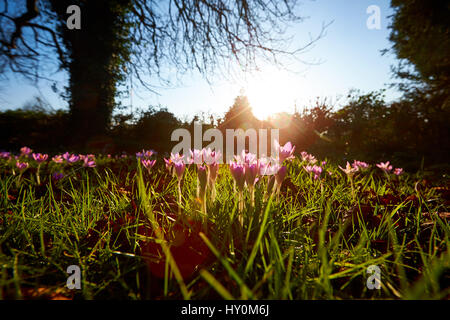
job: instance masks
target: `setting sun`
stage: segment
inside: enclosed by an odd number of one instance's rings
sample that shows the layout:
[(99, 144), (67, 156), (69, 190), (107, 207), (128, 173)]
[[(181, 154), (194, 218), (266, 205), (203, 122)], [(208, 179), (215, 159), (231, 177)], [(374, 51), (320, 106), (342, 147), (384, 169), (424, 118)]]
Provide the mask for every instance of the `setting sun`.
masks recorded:
[(244, 90), (252, 107), (253, 113), (258, 119), (263, 120), (276, 113), (284, 111), (293, 111), (300, 88), (299, 80), (294, 78), (291, 74), (277, 70), (273, 70), (271, 71), (262, 72), (247, 80)]

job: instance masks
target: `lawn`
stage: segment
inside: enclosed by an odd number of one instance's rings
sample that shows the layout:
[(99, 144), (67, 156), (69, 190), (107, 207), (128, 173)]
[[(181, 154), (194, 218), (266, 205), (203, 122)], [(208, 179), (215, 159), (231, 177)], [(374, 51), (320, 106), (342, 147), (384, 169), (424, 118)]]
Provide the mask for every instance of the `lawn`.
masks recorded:
[[(217, 180), (211, 177), (214, 170), (210, 165), (183, 165), (175, 159), (165, 161), (150, 152), (133, 155), (63, 155), (59, 157), (31, 156), (31, 151), (17, 156), (3, 153), (0, 162), (0, 299), (323, 299), (448, 299), (450, 295), (449, 211), (450, 191), (447, 178), (429, 178), (425, 172), (403, 172), (384, 166), (335, 163), (303, 153), (284, 160), (285, 171), (262, 172), (260, 164), (252, 177), (246, 161), (217, 165)], [(68, 289), (68, 266), (79, 266), (81, 289)]]

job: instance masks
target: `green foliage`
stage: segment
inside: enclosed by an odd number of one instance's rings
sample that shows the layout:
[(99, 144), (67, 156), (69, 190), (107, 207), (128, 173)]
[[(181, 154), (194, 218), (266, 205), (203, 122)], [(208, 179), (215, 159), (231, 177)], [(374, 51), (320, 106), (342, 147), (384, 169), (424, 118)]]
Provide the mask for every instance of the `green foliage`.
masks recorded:
[(450, 81), (450, 62), (449, 58), (450, 46), (450, 4), (446, 1), (408, 0), (392, 0), (391, 5), (395, 11), (392, 22), (390, 39), (393, 43), (392, 49), (399, 59), (407, 60), (414, 68), (416, 72), (415, 74), (400, 71), (399, 75), (403, 77), (420, 80), (437, 87), (449, 89)]

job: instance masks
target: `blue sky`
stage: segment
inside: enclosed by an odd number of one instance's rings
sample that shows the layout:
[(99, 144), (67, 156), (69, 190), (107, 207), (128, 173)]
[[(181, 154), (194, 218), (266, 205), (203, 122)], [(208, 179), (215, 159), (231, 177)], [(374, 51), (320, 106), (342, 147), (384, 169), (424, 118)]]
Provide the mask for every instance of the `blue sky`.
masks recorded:
[[(392, 55), (381, 56), (380, 50), (391, 47), (389, 41), (388, 16), (393, 13), (388, 1), (367, 0), (303, 0), (297, 8), (299, 14), (308, 18), (300, 23), (289, 28), (287, 33), (294, 36), (292, 47), (301, 46), (306, 43), (310, 35), (314, 37), (319, 34), (322, 25), (334, 21), (326, 30), (326, 34), (311, 48), (300, 56), (302, 60), (321, 63), (316, 65), (298, 63), (289, 65), (290, 72), (275, 69), (272, 65), (262, 65), (261, 73), (250, 76), (244, 75), (239, 78), (229, 79), (217, 76), (210, 85), (200, 75), (195, 73), (184, 76), (183, 83), (175, 88), (159, 90), (159, 96), (140, 88), (135, 88), (132, 100), (134, 109), (144, 109), (151, 105), (161, 104), (180, 117), (190, 118), (195, 114), (203, 111), (222, 116), (232, 104), (242, 88), (246, 93), (256, 115), (262, 118), (274, 112), (286, 111), (292, 113), (295, 104), (300, 109), (305, 106), (312, 105), (317, 97), (325, 98), (336, 107), (345, 102), (346, 95), (351, 87), (366, 92), (387, 88), (387, 84), (392, 83), (390, 67), (396, 61)], [(50, 89), (50, 82), (39, 82), (36, 86), (18, 77), (11, 77), (10, 81), (0, 83), (0, 110), (19, 107), (37, 95), (42, 95), (55, 108), (67, 108), (67, 103)], [(369, 30), (365, 24), (370, 15), (365, 11), (371, 5), (378, 5), (381, 11), (381, 30)], [(67, 76), (64, 72), (53, 75), (60, 89), (64, 87)], [(401, 95), (393, 89), (387, 89), (386, 96), (387, 101), (395, 99)], [(126, 98), (121, 101), (125, 105), (130, 105), (130, 98)]]

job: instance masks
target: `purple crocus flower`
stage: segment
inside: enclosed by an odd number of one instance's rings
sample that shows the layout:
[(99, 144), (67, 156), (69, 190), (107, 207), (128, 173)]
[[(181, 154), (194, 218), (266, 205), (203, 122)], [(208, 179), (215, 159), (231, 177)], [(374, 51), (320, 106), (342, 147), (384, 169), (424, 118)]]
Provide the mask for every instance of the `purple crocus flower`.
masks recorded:
[(177, 177), (180, 182), (184, 173), (185, 169), (186, 166), (184, 162), (179, 160), (180, 161), (173, 162), (174, 171), (177, 176)]
[[(174, 154), (172, 152), (169, 159), (164, 158), (165, 165), (167, 170), (169, 170), (169, 172), (172, 172), (173, 167), (174, 169), (174, 164), (178, 162), (183, 162), (184, 164), (184, 157), (179, 154), (180, 153)], [(172, 173), (175, 174), (175, 172)]]
[(80, 157), (79, 156), (74, 154), (70, 154), (67, 152), (62, 155), (65, 160), (69, 163), (74, 163), (80, 160)]
[(280, 164), (283, 164), (284, 160), (289, 160), (294, 158), (294, 156), (293, 154), (295, 150), (295, 146), (293, 146), (291, 142), (287, 142), (284, 146), (281, 146), (277, 140), (275, 140), (275, 148), (278, 149), (279, 158)]
[(91, 167), (96, 167), (95, 161), (94, 159), (90, 159), (90, 158), (86, 156), (83, 161), (84, 163), (83, 162), (83, 167), (88, 167), (93, 168)]
[(58, 181), (62, 179), (63, 177), (64, 179), (64, 174), (59, 172), (56, 172), (52, 174), (52, 179), (56, 181)]
[(29, 164), (25, 162), (23, 162), (17, 161), (16, 163), (16, 167), (21, 171), (26, 169), (27, 167), (28, 169)]
[(48, 155), (46, 154), (37, 153), (33, 153), (32, 155), (33, 159), (39, 163), (40, 164), (48, 159)]
[(144, 150), (143, 148), (142, 152), (137, 152), (136, 154), (136, 158), (140, 159), (143, 158), (147, 158), (147, 159), (151, 157), (153, 154), (154, 153), (153, 150)]
[(10, 157), (10, 152), (0, 152), (0, 158), (7, 159), (11, 158)]
[(403, 172), (403, 168), (395, 168), (394, 170), (394, 174), (398, 176), (402, 174)]
[(143, 152), (137, 152), (136, 154), (136, 158), (141, 159), (139, 158), (143, 158), (144, 155)]
[(251, 187), (254, 186), (257, 180), (257, 175), (259, 171), (259, 165), (257, 161), (256, 163), (248, 164), (247, 163), (243, 166), (245, 166), (244, 174), (245, 172), (245, 181), (247, 185), (247, 186)]
[(245, 181), (245, 168), (243, 164), (235, 163), (237, 162), (230, 162), (230, 171), (233, 177), (236, 182), (236, 187), (237, 185), (238, 190), (242, 191), (244, 187)]
[(155, 165), (156, 161), (156, 160), (141, 159), (141, 164), (148, 170), (149, 170)]

